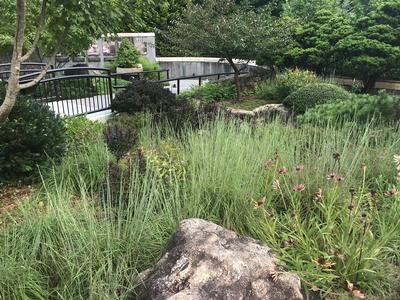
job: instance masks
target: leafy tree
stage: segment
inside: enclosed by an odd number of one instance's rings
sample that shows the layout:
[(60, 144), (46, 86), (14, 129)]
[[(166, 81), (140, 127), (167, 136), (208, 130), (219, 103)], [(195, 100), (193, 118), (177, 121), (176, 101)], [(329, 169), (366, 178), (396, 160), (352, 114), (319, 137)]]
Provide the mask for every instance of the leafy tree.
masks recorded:
[(339, 12), (346, 7), (347, 0), (287, 0), (283, 6), (284, 10), (284, 15), (297, 19), (304, 21), (309, 19), (313, 17), (315, 13), (321, 10), (328, 10), (332, 12)]
[(370, 12), (364, 17), (357, 20), (354, 32), (338, 42), (336, 48), (338, 57), (342, 62), (343, 68), (343, 72), (361, 80), (364, 85), (364, 92), (369, 92), (374, 86), (377, 80), (400, 66), (400, 0), (390, 0), (379, 6), (377, 9)]
[(124, 16), (123, 17), (125, 25), (123, 28), (124, 31), (143, 32), (156, 32), (157, 50), (161, 55), (173, 54), (169, 48), (168, 41), (165, 33), (174, 22), (182, 16), (185, 9), (188, 5), (192, 3), (192, 0), (159, 0), (155, 1), (151, 0), (123, 0), (124, 10)]
[[(261, 52), (267, 51), (271, 49), (284, 49), (289, 44), (290, 38), (289, 32), (285, 29), (284, 24), (279, 23), (279, 20), (271, 15), (271, 11), (267, 9), (256, 11), (252, 7), (246, 6), (239, 6), (233, 1), (206, 0), (203, 5), (192, 5), (187, 8), (186, 13), (186, 17), (179, 21), (169, 34), (171, 43), (176, 50), (184, 51), (193, 55), (219, 57), (226, 59), (231, 66), (235, 73), (235, 80), (238, 100), (240, 97), (240, 86), (239, 75), (241, 71), (234, 61), (234, 59), (250, 60), (257, 58)], [(279, 41), (281, 42), (277, 45), (272, 41)]]
[(317, 12), (309, 19), (299, 24), (296, 28), (294, 35), (295, 45), (284, 55), (283, 63), (285, 66), (296, 67), (313, 70), (318, 74), (325, 75), (335, 69), (336, 65), (336, 45), (342, 38), (347, 36), (352, 33), (353, 27), (349, 18), (342, 14), (329, 10), (324, 9)]
[[(90, 1), (72, 0), (67, 1), (61, 0), (31, 0), (27, 6), (26, 0), (20, 0), (12, 1), (8, 0), (4, 3), (10, 8), (14, 7), (15, 13), (7, 12), (16, 17), (11, 24), (15, 24), (12, 33), (14, 37), (10, 72), (5, 99), (0, 107), (0, 123), (5, 122), (15, 103), (16, 98), (20, 91), (36, 84), (44, 77), (49, 67), (50, 61), (39, 75), (31, 81), (26, 83), (19, 83), (21, 63), (28, 60), (38, 47), (47, 55), (52, 57), (61, 50), (65, 53), (76, 54), (87, 48), (94, 39), (116, 27), (119, 23), (120, 12), (118, 0), (107, 1), (95, 0)], [(30, 19), (33, 13), (37, 18)], [(6, 28), (11, 31), (10, 27)]]

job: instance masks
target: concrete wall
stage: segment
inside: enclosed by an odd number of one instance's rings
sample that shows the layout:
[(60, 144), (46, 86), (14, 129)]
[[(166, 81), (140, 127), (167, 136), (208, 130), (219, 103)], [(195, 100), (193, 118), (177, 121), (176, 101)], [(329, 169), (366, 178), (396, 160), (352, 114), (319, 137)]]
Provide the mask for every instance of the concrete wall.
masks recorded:
[[(400, 81), (384, 80), (380, 80), (382, 81), (377, 81), (374, 87), (374, 92), (376, 92), (379, 90), (385, 89), (386, 90), (391, 91), (397, 94), (400, 94)], [(354, 79), (350, 78), (342, 77), (337, 77), (333, 79), (339, 84), (348, 86), (352, 86)]]
[[(162, 69), (170, 69), (170, 77), (173, 78), (185, 76), (190, 76), (208, 74), (228, 72), (233, 72), (233, 70), (227, 62), (221, 62), (219, 58), (192, 57), (158, 57), (157, 59)], [(238, 65), (241, 62), (237, 61)]]

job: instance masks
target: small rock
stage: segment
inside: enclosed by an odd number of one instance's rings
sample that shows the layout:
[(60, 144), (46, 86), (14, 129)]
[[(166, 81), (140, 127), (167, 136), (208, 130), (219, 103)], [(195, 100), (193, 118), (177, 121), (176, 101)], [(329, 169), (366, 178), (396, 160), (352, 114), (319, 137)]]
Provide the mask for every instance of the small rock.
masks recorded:
[(199, 219), (189, 219), (180, 223), (179, 227), (170, 242), (165, 254), (154, 267), (145, 271), (139, 275), (135, 292), (130, 299), (153, 300), (167, 299), (172, 300), (207, 300), (211, 299), (236, 300), (259, 300), (263, 299), (278, 300), (303, 299), (300, 289), (300, 281), (297, 276), (285, 271), (279, 266), (279, 262), (272, 252), (270, 248), (260, 242), (253, 239), (240, 236), (215, 224)]
[(254, 117), (255, 115), (256, 114), (252, 111), (245, 110), (241, 109), (228, 108), (227, 111), (229, 114), (234, 116), (241, 117)]

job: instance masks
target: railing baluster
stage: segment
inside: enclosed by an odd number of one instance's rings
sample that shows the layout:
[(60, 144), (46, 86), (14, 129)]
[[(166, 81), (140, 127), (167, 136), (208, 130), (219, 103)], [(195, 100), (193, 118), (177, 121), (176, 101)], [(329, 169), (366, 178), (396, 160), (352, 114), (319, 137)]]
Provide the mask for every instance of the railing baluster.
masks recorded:
[[(109, 101), (107, 106), (108, 108), (112, 106), (113, 96), (113, 90), (111, 82), (111, 78), (109, 77), (107, 78), (108, 86), (108, 93), (106, 94), (109, 94)], [(112, 111), (113, 113), (113, 110)]]

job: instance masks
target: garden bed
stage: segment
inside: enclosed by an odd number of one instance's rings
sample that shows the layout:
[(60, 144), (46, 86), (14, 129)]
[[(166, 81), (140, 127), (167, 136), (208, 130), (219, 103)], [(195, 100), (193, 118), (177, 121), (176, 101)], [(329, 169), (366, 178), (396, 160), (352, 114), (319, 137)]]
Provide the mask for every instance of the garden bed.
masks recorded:
[(281, 102), (274, 100), (268, 100), (260, 99), (255, 96), (245, 96), (240, 99), (240, 101), (232, 100), (221, 101), (221, 106), (228, 108), (241, 109), (249, 111), (251, 111), (259, 107), (269, 104), (277, 104)]

